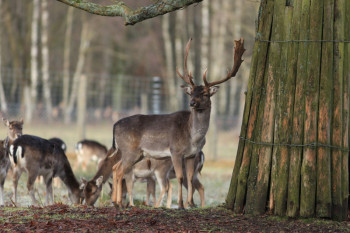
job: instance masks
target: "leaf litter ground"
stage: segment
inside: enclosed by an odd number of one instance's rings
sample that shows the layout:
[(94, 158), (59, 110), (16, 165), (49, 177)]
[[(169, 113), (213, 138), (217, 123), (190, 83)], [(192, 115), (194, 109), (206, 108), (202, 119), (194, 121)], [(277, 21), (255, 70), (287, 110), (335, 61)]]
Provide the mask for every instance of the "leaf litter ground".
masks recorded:
[(16, 208), (12, 207), (0, 207), (0, 231), (3, 232), (116, 232), (350, 232), (350, 220), (342, 222), (336, 222), (327, 220), (311, 219), (302, 219), (296, 220), (284, 218), (280, 218), (267, 215), (256, 217), (241, 215), (235, 215), (230, 211), (224, 208), (218, 207), (206, 208), (202, 209), (198, 208), (183, 210), (159, 208), (157, 209), (144, 206), (129, 208), (117, 211), (114, 207), (103, 207), (95, 208), (84, 206), (70, 206), (63, 204), (56, 204), (51, 206), (43, 207)]

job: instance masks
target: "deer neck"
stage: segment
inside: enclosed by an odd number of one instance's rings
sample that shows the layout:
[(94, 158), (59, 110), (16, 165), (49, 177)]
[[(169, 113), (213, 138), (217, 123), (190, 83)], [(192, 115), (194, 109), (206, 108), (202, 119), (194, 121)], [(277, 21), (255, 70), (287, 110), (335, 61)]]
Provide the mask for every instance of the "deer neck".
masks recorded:
[(64, 171), (64, 175), (60, 176), (60, 177), (63, 182), (71, 192), (79, 192), (79, 187), (80, 185), (75, 176), (68, 161), (65, 161), (63, 167)]
[(108, 180), (112, 172), (113, 165), (116, 163), (117, 159), (115, 154), (110, 157), (108, 153), (106, 157), (103, 161), (102, 161), (96, 174), (93, 179), (94, 181), (98, 179), (101, 176), (103, 176), (103, 184)]
[(204, 110), (198, 111), (191, 109), (191, 113), (189, 121), (191, 138), (192, 138), (192, 142), (195, 143), (203, 140), (204, 139), (209, 127), (210, 117), (211, 107), (209, 106), (208, 108)]

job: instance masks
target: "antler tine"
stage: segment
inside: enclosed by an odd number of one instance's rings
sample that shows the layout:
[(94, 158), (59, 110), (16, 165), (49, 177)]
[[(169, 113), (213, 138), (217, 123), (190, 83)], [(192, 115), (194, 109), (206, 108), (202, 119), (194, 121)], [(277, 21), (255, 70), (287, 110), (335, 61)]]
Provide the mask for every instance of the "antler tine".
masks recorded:
[(186, 48), (184, 58), (184, 75), (181, 75), (177, 68), (176, 69), (177, 74), (188, 84), (192, 86), (195, 86), (192, 79), (191, 73), (188, 72), (187, 65), (187, 60), (189, 52), (190, 46), (190, 44), (192, 40), (192, 38), (190, 38), (186, 46)]
[(205, 86), (208, 86), (209, 84), (206, 79), (206, 75), (208, 70), (207, 67), (203, 74), (203, 79)]
[(242, 38), (239, 40), (235, 40), (234, 55), (234, 64), (231, 70), (227, 73), (226, 78), (225, 78), (221, 80), (212, 82), (207, 84), (206, 80), (204, 81), (206, 86), (210, 87), (216, 85), (220, 84), (226, 81), (235, 76), (238, 71), (243, 60), (241, 59), (244, 52), (245, 52), (244, 43), (244, 39)]

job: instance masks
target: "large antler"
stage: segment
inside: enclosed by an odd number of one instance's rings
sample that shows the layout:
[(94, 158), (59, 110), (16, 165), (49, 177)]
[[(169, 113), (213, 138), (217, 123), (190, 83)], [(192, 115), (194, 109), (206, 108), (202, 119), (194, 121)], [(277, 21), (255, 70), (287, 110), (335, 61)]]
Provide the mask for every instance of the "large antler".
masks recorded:
[(231, 70), (231, 71), (228, 72), (226, 78), (225, 78), (221, 80), (209, 83), (207, 82), (206, 77), (206, 70), (203, 75), (203, 80), (205, 84), (206, 87), (209, 87), (220, 84), (230, 79), (230, 78), (235, 76), (239, 69), (241, 64), (243, 61), (241, 58), (245, 50), (244, 45), (244, 41), (242, 37), (240, 40), (234, 41), (235, 42), (234, 53), (234, 64)]
[(187, 59), (190, 47), (190, 44), (192, 40), (192, 38), (190, 38), (186, 46), (186, 49), (184, 57), (184, 75), (181, 75), (177, 67), (176, 70), (176, 71), (179, 76), (180, 77), (188, 84), (194, 87), (195, 85), (192, 79), (191, 72), (188, 72), (187, 65)]

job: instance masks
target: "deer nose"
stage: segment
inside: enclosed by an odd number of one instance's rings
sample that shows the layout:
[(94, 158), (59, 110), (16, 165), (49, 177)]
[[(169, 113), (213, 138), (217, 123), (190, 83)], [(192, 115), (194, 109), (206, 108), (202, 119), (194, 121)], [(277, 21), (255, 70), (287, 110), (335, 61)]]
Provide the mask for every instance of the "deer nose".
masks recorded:
[(190, 103), (191, 108), (192, 107), (195, 107), (197, 105), (195, 101), (192, 100)]

